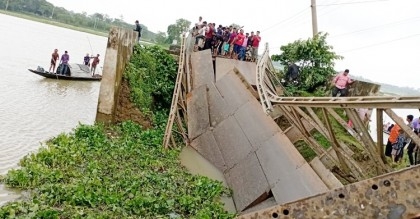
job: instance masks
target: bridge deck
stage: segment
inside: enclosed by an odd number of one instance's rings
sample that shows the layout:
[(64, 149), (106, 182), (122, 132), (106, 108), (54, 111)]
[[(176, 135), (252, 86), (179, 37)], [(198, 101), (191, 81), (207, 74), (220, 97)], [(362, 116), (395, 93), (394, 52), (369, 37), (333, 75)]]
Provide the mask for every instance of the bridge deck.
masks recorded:
[[(277, 124), (267, 115), (263, 112), (258, 101), (245, 85), (255, 83), (255, 63), (244, 62), (226, 59), (216, 58), (216, 83), (212, 78), (212, 58), (209, 51), (200, 51), (192, 54), (191, 58), (193, 85), (193, 89), (188, 96), (187, 100), (188, 116), (188, 132), (194, 148), (223, 172), (229, 185), (233, 191), (233, 196), (238, 213), (242, 211), (256, 202), (265, 200), (269, 195), (271, 191), (277, 204), (284, 203), (325, 192), (329, 189), (303, 158)], [(235, 73), (234, 68), (240, 73)]]

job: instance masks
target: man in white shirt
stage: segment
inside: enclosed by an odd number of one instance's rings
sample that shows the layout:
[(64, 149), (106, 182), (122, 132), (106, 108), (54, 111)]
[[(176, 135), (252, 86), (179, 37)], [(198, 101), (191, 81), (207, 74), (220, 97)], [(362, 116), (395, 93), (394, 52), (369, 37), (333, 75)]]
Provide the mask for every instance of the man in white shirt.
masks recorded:
[(195, 25), (197, 29), (199, 29), (203, 23), (202, 18), (200, 15), (199, 20)]
[(198, 44), (200, 39), (202, 40), (199, 42), (204, 42), (205, 36), (205, 34), (208, 28), (207, 26), (207, 22), (205, 20), (200, 27), (199, 25), (198, 34), (196, 37), (195, 44), (195, 48), (198, 49), (198, 46), (200, 48), (204, 47), (202, 45), (203, 43)]

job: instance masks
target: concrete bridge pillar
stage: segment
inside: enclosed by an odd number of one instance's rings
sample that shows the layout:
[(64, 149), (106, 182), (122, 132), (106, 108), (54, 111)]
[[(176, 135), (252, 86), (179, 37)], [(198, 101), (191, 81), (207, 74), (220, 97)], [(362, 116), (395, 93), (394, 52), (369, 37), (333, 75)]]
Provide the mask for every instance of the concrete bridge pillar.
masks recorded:
[(132, 54), (134, 45), (137, 43), (137, 33), (130, 29), (125, 29), (116, 27), (112, 27), (109, 33), (106, 52), (104, 60), (103, 71), (99, 95), (98, 105), (97, 109), (96, 122), (100, 122), (106, 124), (112, 124), (115, 120), (115, 114), (118, 101), (118, 96), (120, 89), (123, 75), (126, 64), (128, 63)]

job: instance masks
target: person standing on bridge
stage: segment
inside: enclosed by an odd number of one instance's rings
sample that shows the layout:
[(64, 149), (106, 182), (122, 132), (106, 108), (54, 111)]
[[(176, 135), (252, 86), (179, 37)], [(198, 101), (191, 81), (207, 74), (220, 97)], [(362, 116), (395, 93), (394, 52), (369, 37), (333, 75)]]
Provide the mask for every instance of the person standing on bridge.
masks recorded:
[(256, 35), (253, 36), (252, 41), (252, 61), (255, 62), (257, 61), (258, 57), (258, 52), (259, 44), (261, 40), (260, 33), (260, 31), (256, 31)]
[(140, 25), (138, 20), (136, 20), (135, 23), (135, 27), (134, 31), (138, 32), (138, 40), (140, 43), (140, 39), (142, 34), (141, 31), (142, 33), (142, 29), (141, 25)]
[(352, 84), (354, 81), (350, 79), (349, 75), (348, 77), (349, 71), (347, 68), (344, 72), (338, 74), (333, 80), (334, 87), (332, 91), (332, 96), (335, 97), (336, 97), (339, 92), (340, 94), (341, 97), (347, 96), (348, 85)]

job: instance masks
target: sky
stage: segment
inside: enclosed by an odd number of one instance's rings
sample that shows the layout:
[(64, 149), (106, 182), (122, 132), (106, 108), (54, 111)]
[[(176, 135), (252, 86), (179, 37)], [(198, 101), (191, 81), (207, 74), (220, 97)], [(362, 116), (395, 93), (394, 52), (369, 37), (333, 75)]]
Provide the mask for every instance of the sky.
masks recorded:
[[(420, 0), (316, 0), (318, 31), (328, 33), (327, 41), (329, 45), (333, 46), (333, 50), (340, 55), (345, 56), (343, 60), (336, 61), (336, 69), (341, 72), (345, 69), (350, 69), (350, 75), (357, 75), (378, 82), (416, 88), (420, 88), (420, 82), (416, 83), (419, 78), (420, 72), (415, 68), (420, 59), (419, 55), (420, 47)], [(195, 23), (200, 15), (206, 21), (218, 24), (227, 25), (234, 23), (243, 25), (245, 32), (261, 31), (262, 42), (259, 52), (263, 52), (264, 46), (267, 42), (271, 55), (280, 53), (280, 46), (285, 45), (299, 39), (307, 39), (312, 37), (311, 0), (271, 0), (247, 1), (239, 5), (237, 1), (213, 0), (208, 9), (206, 4), (191, 0), (179, 0), (175, 1), (167, 0), (140, 1), (126, 0), (113, 1), (95, 0), (46, 0), (55, 5), (76, 12), (98, 13), (107, 14), (114, 19), (122, 16), (125, 21), (134, 25), (134, 21), (138, 20), (150, 30), (154, 32), (160, 31), (166, 32), (167, 26), (175, 23), (177, 19), (183, 18)]]

